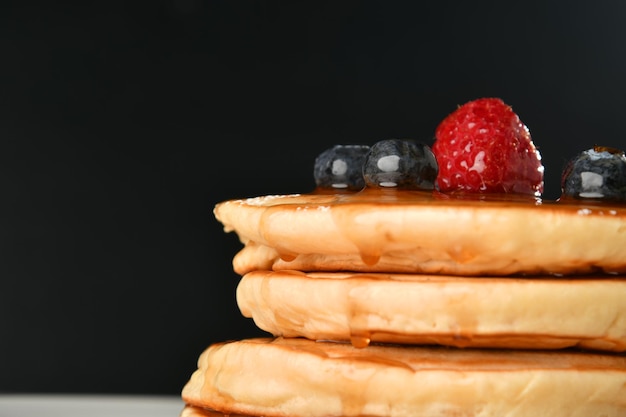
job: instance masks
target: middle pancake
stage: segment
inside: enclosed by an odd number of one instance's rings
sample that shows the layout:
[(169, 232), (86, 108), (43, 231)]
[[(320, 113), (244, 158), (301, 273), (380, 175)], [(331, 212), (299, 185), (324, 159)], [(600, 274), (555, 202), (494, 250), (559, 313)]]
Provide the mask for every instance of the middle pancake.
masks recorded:
[(417, 344), (436, 344), (460, 347), (480, 347), (538, 349), (557, 349), (571, 347), (620, 352), (626, 351), (626, 280), (594, 276), (574, 278), (455, 277), (430, 275), (303, 272), (293, 271), (253, 271), (243, 277), (237, 288), (237, 303), (243, 315), (253, 319), (258, 327), (276, 336), (303, 337), (314, 340), (352, 341), (356, 347), (364, 347), (370, 342)]

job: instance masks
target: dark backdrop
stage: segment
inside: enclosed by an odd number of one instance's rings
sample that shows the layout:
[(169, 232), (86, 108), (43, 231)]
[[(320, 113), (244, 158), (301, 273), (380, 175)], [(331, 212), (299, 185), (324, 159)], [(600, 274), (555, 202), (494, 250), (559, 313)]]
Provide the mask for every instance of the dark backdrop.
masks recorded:
[(546, 166), (546, 198), (558, 198), (560, 172), (568, 157), (595, 144), (626, 148), (623, 131), (626, 63), (626, 4), (619, 2), (377, 2), (296, 2), (171, 0), (139, 3), (103, 1), (61, 6), (23, 2), (0, 6), (0, 286), (0, 392), (178, 393), (194, 369), (198, 354), (211, 343), (263, 334), (237, 311), (234, 295), (238, 277), (231, 270), (231, 258), (239, 247), (236, 236), (224, 234), (210, 212), (215, 203), (228, 198), (312, 190), (312, 162), (318, 153), (336, 143), (371, 143), (389, 137), (410, 137), (430, 142), (437, 123), (459, 104), (483, 96), (499, 96), (511, 105), (530, 129)]

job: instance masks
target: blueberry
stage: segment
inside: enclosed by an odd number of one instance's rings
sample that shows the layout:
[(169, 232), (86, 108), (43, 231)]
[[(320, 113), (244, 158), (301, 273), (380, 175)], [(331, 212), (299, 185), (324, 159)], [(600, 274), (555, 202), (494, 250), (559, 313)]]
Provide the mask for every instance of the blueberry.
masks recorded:
[(314, 170), (314, 176), (317, 187), (325, 189), (339, 189), (355, 191), (361, 190), (366, 186), (362, 174), (362, 168), (369, 146), (365, 145), (335, 145), (318, 155), (315, 161)]
[(584, 199), (587, 198), (620, 201), (626, 201), (626, 158), (623, 152), (616, 149), (596, 146), (592, 149), (585, 150), (579, 154), (568, 163), (562, 174), (561, 180), (562, 196)]
[(363, 173), (366, 184), (371, 187), (393, 187), (405, 189), (433, 190), (438, 171), (438, 166), (434, 155), (430, 147), (423, 143), (405, 139), (386, 139), (378, 142), (373, 145), (366, 157), (363, 169)]

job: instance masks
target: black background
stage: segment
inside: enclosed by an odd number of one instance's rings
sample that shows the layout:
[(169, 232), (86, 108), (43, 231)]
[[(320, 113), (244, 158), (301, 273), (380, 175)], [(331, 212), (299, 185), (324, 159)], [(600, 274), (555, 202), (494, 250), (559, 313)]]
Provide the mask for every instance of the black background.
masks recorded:
[(216, 202), (229, 198), (307, 191), (313, 189), (312, 164), (318, 153), (336, 143), (372, 143), (383, 138), (408, 137), (431, 142), (436, 124), (459, 104), (483, 96), (502, 97), (529, 127), (546, 165), (546, 198), (558, 198), (560, 172), (568, 157), (595, 144), (624, 148), (626, 4), (622, 2), (447, 2), (296, 2), (171, 0), (139, 3), (103, 1), (59, 5), (24, 2), (0, 5), (0, 392), (178, 393), (194, 369), (197, 356), (209, 343), (263, 334), (238, 312), (234, 295), (237, 279), (230, 262), (239, 245), (235, 235), (225, 234), (210, 212)]

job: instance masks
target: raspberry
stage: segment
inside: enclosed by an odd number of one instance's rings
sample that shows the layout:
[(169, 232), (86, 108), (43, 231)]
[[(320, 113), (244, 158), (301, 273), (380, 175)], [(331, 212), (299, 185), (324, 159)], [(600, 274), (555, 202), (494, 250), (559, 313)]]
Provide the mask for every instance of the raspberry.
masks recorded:
[(540, 154), (533, 143), (528, 129), (510, 107), (499, 98), (481, 98), (465, 104), (449, 115), (440, 123), (436, 130), (436, 139), (432, 148), (439, 166), (437, 185), (441, 192), (502, 193), (531, 194), (539, 197), (543, 191), (543, 167)]

